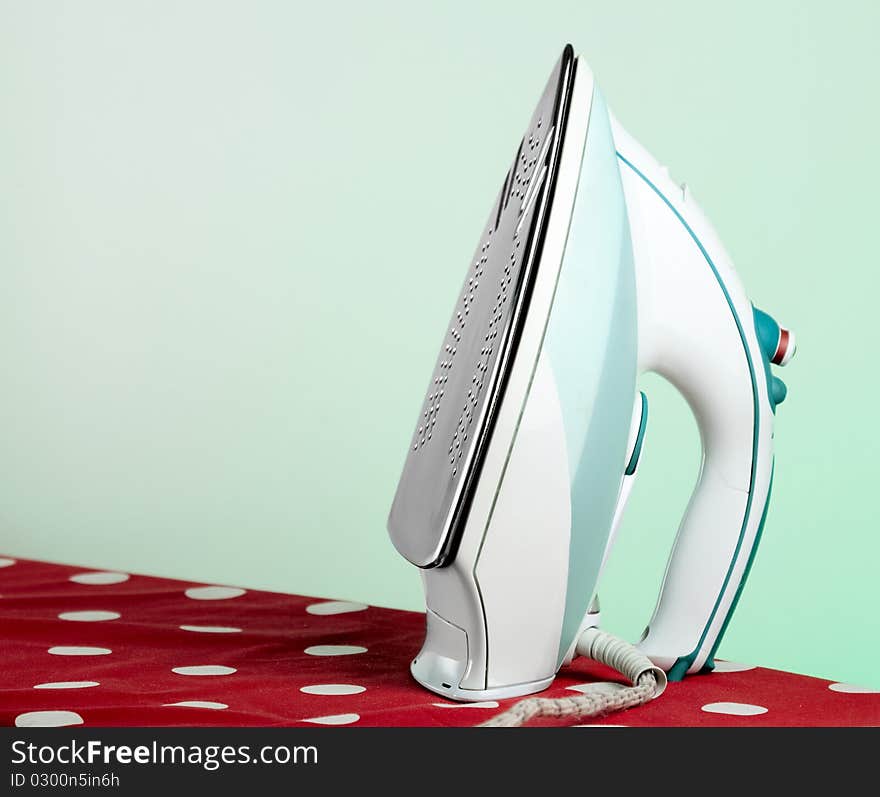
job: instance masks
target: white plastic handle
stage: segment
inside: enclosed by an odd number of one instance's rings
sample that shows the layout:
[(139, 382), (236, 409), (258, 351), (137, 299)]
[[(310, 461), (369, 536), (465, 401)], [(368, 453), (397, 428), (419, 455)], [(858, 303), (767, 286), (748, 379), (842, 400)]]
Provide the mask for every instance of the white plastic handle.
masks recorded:
[(768, 398), (766, 379), (750, 303), (720, 241), (689, 193), (673, 182), (665, 170), (614, 121), (613, 126), (631, 226), (638, 289), (640, 370), (658, 372), (678, 388), (696, 415), (704, 454), (699, 478), (675, 540), (658, 602), (640, 647), (675, 680), (708, 664), (734, 607), (760, 535), (772, 472), (773, 415)]

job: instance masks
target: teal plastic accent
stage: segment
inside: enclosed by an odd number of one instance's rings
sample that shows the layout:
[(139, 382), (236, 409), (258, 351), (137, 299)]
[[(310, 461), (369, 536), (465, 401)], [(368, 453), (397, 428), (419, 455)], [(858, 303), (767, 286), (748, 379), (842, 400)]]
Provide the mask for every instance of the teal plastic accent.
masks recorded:
[(632, 420), (632, 403), (620, 398), (636, 396), (637, 356), (637, 314), (635, 272), (624, 194), (607, 110), (601, 94), (594, 89), (584, 150), (581, 158), (579, 180), (559, 275), (542, 349), (554, 376), (564, 428), (570, 482), (571, 526), (565, 599), (557, 662), (560, 666), (574, 639), (594, 593), (616, 506)]
[(644, 392), (640, 390), (641, 404), (641, 413), (639, 429), (632, 454), (625, 470), (625, 475), (629, 476), (634, 474), (637, 467), (641, 452), (648, 419), (648, 401)]
[[(704, 642), (719, 607), (721, 599), (732, 575), (733, 568), (741, 549), (752, 506), (757, 455), (757, 445), (759, 430), (759, 412), (758, 395), (755, 371), (741, 322), (725, 286), (712, 260), (699, 239), (685, 220), (668, 199), (635, 165), (618, 152), (618, 158), (645, 182), (676, 216), (701, 252), (712, 271), (725, 297), (739, 333), (749, 369), (754, 403), (754, 418), (750, 482), (743, 522), (729, 568), (707, 623), (694, 650), (676, 660), (667, 675), (668, 681), (680, 681), (690, 668)], [(729, 613), (725, 625), (730, 619)], [(716, 644), (721, 639), (719, 634)]]
[[(777, 405), (783, 402), (787, 393), (787, 389), (784, 383), (772, 374), (770, 369), (771, 359), (775, 353), (778, 345), (780, 334), (780, 326), (769, 314), (753, 306), (753, 316), (761, 351), (763, 368), (767, 385), (768, 399), (772, 411), (775, 415)], [(781, 387), (775, 387), (774, 379), (778, 381)]]
[(767, 499), (756, 535), (755, 542), (744, 571), (742, 579), (733, 600), (730, 610), (710, 653), (703, 667), (700, 672), (711, 672), (715, 667), (714, 657), (739, 601), (753, 564), (763, 532), (769, 506), (775, 470), (775, 460), (774, 458), (768, 490)]
[(777, 322), (767, 313), (753, 306), (753, 313), (756, 331), (761, 347), (768, 360), (772, 358), (776, 351), (778, 345), (780, 334), (780, 328)]
[(667, 673), (667, 680), (670, 682), (677, 682), (683, 680), (695, 657), (695, 653), (684, 657), (679, 657)]

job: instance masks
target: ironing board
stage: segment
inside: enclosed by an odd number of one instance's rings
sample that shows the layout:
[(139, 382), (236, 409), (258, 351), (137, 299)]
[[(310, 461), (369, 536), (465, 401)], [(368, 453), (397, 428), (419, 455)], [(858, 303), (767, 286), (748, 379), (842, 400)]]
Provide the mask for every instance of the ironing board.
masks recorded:
[[(0, 557), (0, 725), (171, 726), (473, 726), (509, 705), (511, 701), (455, 704), (427, 692), (411, 681), (407, 665), (422, 643), (424, 618), (420, 613), (372, 607), (362, 604), (121, 573)], [(719, 662), (718, 671), (672, 684), (661, 698), (643, 707), (591, 721), (593, 725), (664, 726), (880, 726), (880, 691), (748, 665)], [(571, 688), (616, 678), (611, 671), (581, 659), (563, 670), (544, 697), (572, 696)]]

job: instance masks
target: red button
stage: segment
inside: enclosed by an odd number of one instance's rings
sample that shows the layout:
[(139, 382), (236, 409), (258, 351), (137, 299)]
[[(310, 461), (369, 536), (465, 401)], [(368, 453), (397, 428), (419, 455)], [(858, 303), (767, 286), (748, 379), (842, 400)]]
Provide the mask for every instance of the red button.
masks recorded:
[(774, 364), (784, 366), (791, 360), (795, 353), (796, 349), (796, 342), (794, 334), (788, 329), (780, 327), (780, 335), (776, 350), (770, 361)]

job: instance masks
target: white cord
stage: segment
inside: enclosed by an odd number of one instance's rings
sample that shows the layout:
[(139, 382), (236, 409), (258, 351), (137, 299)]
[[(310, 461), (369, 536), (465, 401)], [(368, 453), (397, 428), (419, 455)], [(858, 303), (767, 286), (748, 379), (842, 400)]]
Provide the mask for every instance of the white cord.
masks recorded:
[(585, 694), (574, 697), (553, 699), (532, 697), (522, 700), (509, 709), (483, 723), (479, 727), (513, 727), (520, 726), (537, 717), (553, 717), (573, 720), (597, 716), (643, 704), (660, 695), (665, 689), (667, 682), (666, 674), (631, 644), (597, 628), (587, 628), (579, 638), (576, 648), (577, 653), (609, 666), (624, 675), (634, 685), (608, 693)]

